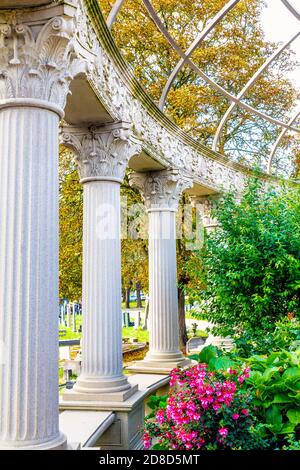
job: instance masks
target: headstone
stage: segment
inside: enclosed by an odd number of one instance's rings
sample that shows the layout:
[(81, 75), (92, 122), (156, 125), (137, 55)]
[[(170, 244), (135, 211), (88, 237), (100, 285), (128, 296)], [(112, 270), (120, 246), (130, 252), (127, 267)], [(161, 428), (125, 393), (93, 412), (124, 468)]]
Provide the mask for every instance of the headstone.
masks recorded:
[(75, 334), (76, 330), (76, 308), (74, 302), (72, 305), (72, 330)]
[(71, 306), (68, 302), (67, 307), (67, 328), (70, 328), (70, 320), (71, 310)]
[(191, 351), (200, 351), (205, 343), (205, 339), (201, 337), (194, 337), (188, 340), (186, 347), (188, 355)]
[(131, 322), (130, 321), (130, 313), (128, 312), (124, 312), (123, 315), (123, 326), (125, 327), (129, 327)]
[(71, 359), (70, 352), (70, 347), (68, 346), (63, 346), (59, 348), (59, 359), (62, 360), (69, 360)]
[(140, 328), (141, 324), (141, 313), (140, 311), (136, 311), (131, 313), (135, 314), (134, 315), (134, 328), (136, 329)]

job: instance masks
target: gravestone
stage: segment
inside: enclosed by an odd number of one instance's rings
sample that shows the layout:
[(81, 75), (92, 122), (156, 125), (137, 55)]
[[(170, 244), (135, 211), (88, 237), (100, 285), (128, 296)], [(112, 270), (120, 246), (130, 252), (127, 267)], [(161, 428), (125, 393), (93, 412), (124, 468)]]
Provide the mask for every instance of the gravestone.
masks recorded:
[(194, 337), (190, 339), (189, 339), (186, 346), (187, 350), (187, 354), (188, 354), (192, 351), (200, 351), (205, 343), (205, 339), (201, 337)]

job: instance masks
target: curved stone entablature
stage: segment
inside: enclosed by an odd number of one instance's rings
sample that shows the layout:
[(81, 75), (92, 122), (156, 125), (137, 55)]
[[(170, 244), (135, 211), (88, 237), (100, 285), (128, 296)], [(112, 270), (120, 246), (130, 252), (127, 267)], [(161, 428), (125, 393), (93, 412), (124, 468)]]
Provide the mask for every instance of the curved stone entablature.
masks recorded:
[(240, 191), (250, 171), (244, 167), (228, 162), (227, 158), (216, 153), (199, 144), (188, 136), (162, 113), (144, 91), (135, 78), (129, 66), (121, 56), (107, 28), (96, 0), (81, 0), (78, 5), (78, 40), (82, 47), (88, 49), (90, 53), (95, 54), (95, 61), (90, 67), (88, 78), (94, 88), (108, 108), (118, 120), (132, 122), (136, 135), (143, 140), (143, 149), (156, 159), (168, 163), (169, 167), (180, 169), (191, 175), (194, 181), (215, 191), (234, 189), (232, 190)]
[(167, 162), (170, 168), (177, 168), (190, 174), (195, 182), (217, 192), (229, 190), (241, 191), (248, 177), (252, 173), (250, 169), (240, 164), (232, 162), (226, 157), (207, 148), (190, 137), (166, 116), (162, 113), (143, 89), (134, 75), (130, 67), (125, 61), (118, 50), (102, 16), (98, 2), (94, 0), (81, 0), (78, 5), (78, 18), (80, 18), (80, 27), (78, 31), (78, 41), (85, 47), (89, 44), (89, 51), (96, 55), (95, 61), (91, 67), (88, 76), (89, 80), (101, 99), (119, 120), (132, 122), (137, 136), (142, 139), (144, 149), (154, 158), (159, 161)]

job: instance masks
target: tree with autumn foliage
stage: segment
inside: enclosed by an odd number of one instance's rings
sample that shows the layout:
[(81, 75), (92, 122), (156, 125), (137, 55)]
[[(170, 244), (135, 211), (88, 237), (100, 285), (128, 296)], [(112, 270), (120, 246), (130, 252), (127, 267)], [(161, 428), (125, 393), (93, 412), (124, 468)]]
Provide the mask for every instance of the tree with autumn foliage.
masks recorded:
[[(233, 95), (238, 95), (247, 82), (279, 45), (265, 40), (261, 24), (261, 13), (265, 3), (261, 0), (242, 0), (231, 10), (192, 54), (191, 60), (212, 79)], [(180, 58), (151, 19), (142, 0), (126, 0), (120, 11), (112, 30), (116, 42), (126, 59), (131, 65), (140, 82), (154, 100), (158, 102), (167, 80)], [(183, 129), (198, 141), (210, 146), (220, 121), (230, 105), (228, 99), (222, 96), (196, 74), (187, 64), (179, 73), (168, 95), (164, 112)], [(236, 106), (227, 122), (220, 140), (219, 152), (230, 154), (230, 158), (246, 163), (254, 163), (265, 168), (270, 149), (281, 129)], [(291, 50), (285, 50), (250, 89), (244, 99), (246, 103), (275, 118), (287, 121), (291, 114), (297, 98), (297, 91), (286, 77), (288, 72), (295, 67)], [(183, 51), (187, 50), (195, 38), (224, 6), (228, 0), (180, 0), (152, 0), (152, 4), (166, 29), (177, 42)], [(296, 158), (300, 149), (299, 141), (295, 140), (292, 135), (287, 135), (283, 144), (284, 154), (291, 159)], [(98, 0), (104, 16), (108, 15), (115, 0)], [(287, 158), (283, 158), (280, 166), (286, 171)]]
[(72, 301), (81, 300), (82, 290), (82, 234), (83, 212), (83, 193), (82, 186), (79, 182), (79, 176), (75, 164), (72, 152), (67, 149), (61, 149), (59, 165), (60, 189), (59, 224), (60, 236), (59, 264), (60, 284), (60, 298), (66, 298)]
[[(60, 154), (60, 273), (60, 298), (66, 298), (72, 300), (80, 300), (82, 293), (82, 251), (83, 195), (82, 185), (79, 182), (79, 176), (75, 165), (73, 153), (64, 147)], [(122, 240), (122, 286), (125, 291), (135, 288), (148, 292), (148, 251), (147, 240), (141, 239), (134, 239), (128, 231), (131, 219), (129, 214), (129, 224)], [(121, 189), (121, 195), (130, 207), (134, 205), (142, 203), (141, 197), (137, 190), (130, 188), (127, 175)]]

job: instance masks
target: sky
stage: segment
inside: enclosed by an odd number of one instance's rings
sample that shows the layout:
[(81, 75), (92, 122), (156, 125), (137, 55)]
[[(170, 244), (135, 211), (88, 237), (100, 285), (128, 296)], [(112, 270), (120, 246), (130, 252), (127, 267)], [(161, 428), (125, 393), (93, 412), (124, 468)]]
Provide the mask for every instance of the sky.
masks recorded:
[[(267, 6), (264, 10), (262, 17), (263, 26), (266, 36), (266, 38), (277, 42), (279, 41), (284, 42), (300, 29), (300, 22), (285, 6), (280, 0), (266, 0)], [(300, 89), (300, 64), (295, 71), (289, 76)], [(293, 44), (291, 48), (296, 54), (298, 60), (300, 63), (300, 37), (298, 37)], [(300, 0), (290, 0), (290, 2), (300, 13)]]

